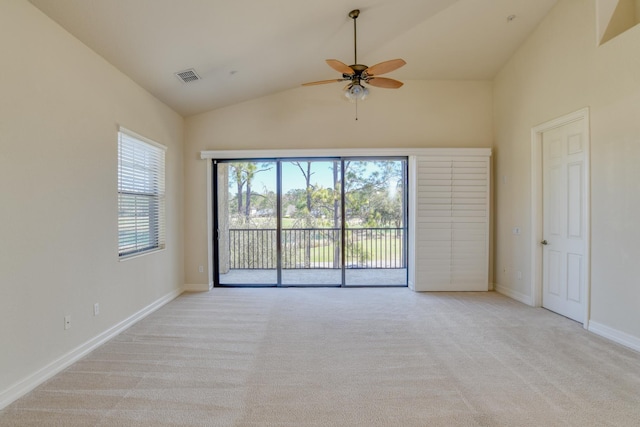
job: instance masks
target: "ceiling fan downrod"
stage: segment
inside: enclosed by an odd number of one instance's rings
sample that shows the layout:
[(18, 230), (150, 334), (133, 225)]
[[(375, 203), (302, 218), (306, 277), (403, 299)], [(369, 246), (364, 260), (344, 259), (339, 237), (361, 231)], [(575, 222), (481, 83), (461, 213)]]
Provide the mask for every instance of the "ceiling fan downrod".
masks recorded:
[(357, 59), (357, 38), (356, 21), (360, 13), (360, 9), (356, 9), (351, 11), (348, 15), (352, 20), (353, 18), (354, 28), (354, 64), (358, 64)]

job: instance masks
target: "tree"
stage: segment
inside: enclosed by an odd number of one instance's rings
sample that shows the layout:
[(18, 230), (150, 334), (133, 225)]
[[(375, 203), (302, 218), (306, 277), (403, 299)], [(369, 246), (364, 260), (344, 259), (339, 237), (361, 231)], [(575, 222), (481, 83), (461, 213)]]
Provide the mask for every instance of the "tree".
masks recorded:
[(391, 225), (399, 228), (404, 220), (403, 205), (403, 196), (404, 176), (402, 162), (396, 161), (353, 161), (345, 172), (345, 197), (348, 211), (353, 223), (373, 228), (387, 227)]
[[(255, 162), (230, 162), (232, 180), (236, 185), (237, 214), (240, 216), (244, 214), (245, 219), (248, 221), (251, 213), (252, 195), (252, 183), (256, 175), (260, 172), (271, 170), (272, 168), (269, 163), (263, 163), (260, 165), (261, 169), (258, 169), (258, 164)], [(246, 192), (243, 190), (246, 184)], [(243, 194), (244, 196), (244, 204), (243, 201)]]
[[(312, 204), (312, 194), (314, 187), (311, 183), (311, 178), (314, 173), (311, 170), (311, 161), (306, 161), (306, 168), (302, 166), (301, 162), (291, 162), (299, 168), (305, 179), (305, 199), (306, 203), (305, 220), (305, 227), (310, 229), (313, 225)], [(305, 247), (304, 264), (307, 269), (310, 265), (311, 255), (311, 246), (310, 242), (306, 242)]]
[(245, 174), (246, 164), (247, 163), (235, 162), (230, 164), (231, 172), (231, 176), (236, 183), (236, 187), (237, 213), (241, 215), (243, 208), (243, 188), (246, 182)]

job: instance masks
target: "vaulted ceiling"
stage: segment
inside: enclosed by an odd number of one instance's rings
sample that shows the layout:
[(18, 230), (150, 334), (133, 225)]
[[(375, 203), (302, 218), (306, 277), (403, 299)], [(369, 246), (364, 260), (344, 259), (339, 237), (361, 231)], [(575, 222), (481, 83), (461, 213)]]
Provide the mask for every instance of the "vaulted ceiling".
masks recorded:
[[(400, 80), (490, 80), (558, 0), (179, 0), (29, 0), (39, 9), (151, 93), (181, 114), (187, 116), (296, 87), (305, 82), (341, 77), (323, 61), (332, 57), (348, 64), (353, 64), (353, 24), (347, 13), (356, 7), (362, 11), (358, 21), (358, 62), (370, 65), (389, 59), (404, 58), (408, 64), (388, 76)], [(202, 79), (191, 83), (182, 83), (173, 73), (194, 68)]]

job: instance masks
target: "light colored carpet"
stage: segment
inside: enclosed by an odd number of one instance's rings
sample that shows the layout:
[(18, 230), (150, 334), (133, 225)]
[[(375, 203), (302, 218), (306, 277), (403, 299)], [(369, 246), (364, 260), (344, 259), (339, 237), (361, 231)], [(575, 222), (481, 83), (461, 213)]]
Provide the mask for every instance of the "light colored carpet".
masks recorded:
[(0, 426), (451, 426), (640, 426), (640, 354), (588, 333), (579, 324), (545, 310), (531, 308), (495, 293), (414, 293), (405, 288), (337, 289), (326, 288), (292, 289), (214, 289), (211, 293), (185, 294), (156, 312), (0, 412)]

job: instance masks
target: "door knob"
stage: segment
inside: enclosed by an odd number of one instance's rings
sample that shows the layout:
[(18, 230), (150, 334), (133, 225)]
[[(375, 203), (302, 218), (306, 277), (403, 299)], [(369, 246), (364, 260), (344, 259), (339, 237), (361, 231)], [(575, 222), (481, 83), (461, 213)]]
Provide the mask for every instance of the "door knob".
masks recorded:
[(540, 242), (542, 243), (540, 244), (544, 245), (548, 245), (548, 244), (547, 240), (544, 240)]

